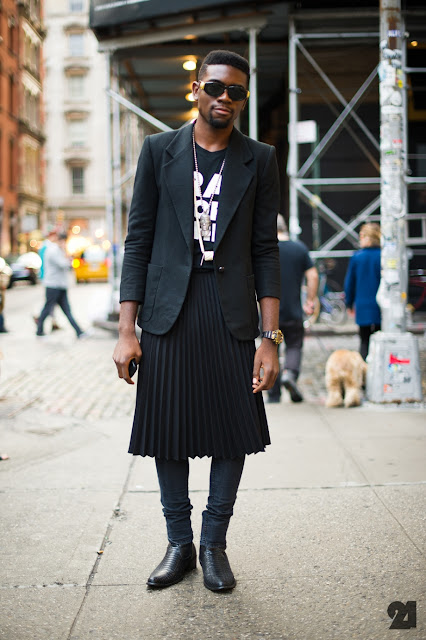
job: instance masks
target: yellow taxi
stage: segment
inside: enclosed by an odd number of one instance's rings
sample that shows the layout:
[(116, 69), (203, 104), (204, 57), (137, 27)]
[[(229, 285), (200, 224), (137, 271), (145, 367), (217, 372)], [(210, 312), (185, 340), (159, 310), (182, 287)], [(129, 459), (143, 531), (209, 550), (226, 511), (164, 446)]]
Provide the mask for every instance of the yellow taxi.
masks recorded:
[(108, 279), (108, 272), (109, 262), (106, 251), (100, 245), (93, 245), (88, 247), (79, 255), (72, 260), (72, 266), (73, 266), (77, 282), (87, 282), (91, 280), (95, 280), (99, 281)]

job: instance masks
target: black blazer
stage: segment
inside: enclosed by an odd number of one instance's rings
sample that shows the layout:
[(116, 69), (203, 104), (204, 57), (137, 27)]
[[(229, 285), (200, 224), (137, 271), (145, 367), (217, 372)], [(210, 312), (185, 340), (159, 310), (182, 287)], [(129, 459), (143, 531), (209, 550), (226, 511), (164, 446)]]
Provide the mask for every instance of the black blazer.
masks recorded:
[[(192, 126), (186, 126), (178, 130), (152, 135), (145, 139), (138, 163), (130, 212), (121, 279), (120, 301), (135, 300), (140, 303), (138, 324), (142, 329), (155, 334), (164, 334), (170, 329), (178, 317), (186, 295), (192, 268), (194, 239), (193, 206), (193, 170)], [(276, 220), (279, 203), (279, 189), (278, 172), (274, 148), (246, 137), (234, 128), (229, 143), (223, 175), (217, 223), (214, 264), (221, 307), (226, 324), (233, 335), (240, 340), (254, 339), (259, 333), (256, 299), (268, 296), (280, 298), (280, 273), (276, 229)]]

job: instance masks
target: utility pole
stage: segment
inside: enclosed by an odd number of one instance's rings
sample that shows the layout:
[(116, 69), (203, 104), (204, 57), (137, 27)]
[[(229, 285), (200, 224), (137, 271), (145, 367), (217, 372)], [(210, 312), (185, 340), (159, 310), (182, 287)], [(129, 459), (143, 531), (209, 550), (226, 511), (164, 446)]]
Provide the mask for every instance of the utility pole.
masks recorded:
[(381, 220), (382, 243), (381, 260), (381, 280), (378, 298), (382, 319), (382, 331), (371, 336), (368, 360), (367, 389), (367, 399), (377, 403), (422, 401), (418, 343), (416, 337), (406, 331), (406, 315), (408, 272), (408, 263), (406, 245), (406, 220), (407, 208), (406, 163), (407, 139), (405, 122), (406, 114), (406, 91), (405, 72), (401, 62), (405, 33), (401, 12), (401, 0), (380, 0), (380, 57), (379, 72), (380, 106)]

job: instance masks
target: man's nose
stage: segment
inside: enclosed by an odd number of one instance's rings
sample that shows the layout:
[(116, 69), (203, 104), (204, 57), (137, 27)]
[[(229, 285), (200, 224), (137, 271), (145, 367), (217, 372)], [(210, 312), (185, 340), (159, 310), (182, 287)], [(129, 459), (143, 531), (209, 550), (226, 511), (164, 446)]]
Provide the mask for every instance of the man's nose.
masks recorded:
[(224, 88), (223, 93), (219, 96), (218, 97), (219, 100), (226, 100), (232, 102), (231, 98), (229, 97), (228, 90), (227, 88)]

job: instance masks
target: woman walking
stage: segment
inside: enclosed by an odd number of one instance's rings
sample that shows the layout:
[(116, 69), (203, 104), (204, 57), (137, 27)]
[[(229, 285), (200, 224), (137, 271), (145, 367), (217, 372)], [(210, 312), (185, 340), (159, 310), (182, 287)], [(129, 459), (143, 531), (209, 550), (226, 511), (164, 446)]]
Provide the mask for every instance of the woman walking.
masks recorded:
[(381, 316), (380, 309), (376, 301), (376, 295), (380, 284), (381, 260), (380, 240), (381, 236), (379, 224), (373, 223), (366, 223), (361, 227), (359, 235), (361, 249), (351, 257), (344, 285), (347, 307), (351, 308), (355, 305), (355, 317), (356, 323), (359, 327), (360, 339), (360, 354), (365, 360), (368, 354), (370, 335), (381, 329)]

